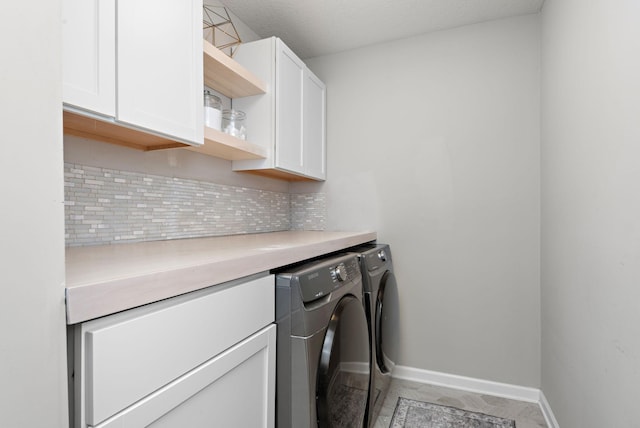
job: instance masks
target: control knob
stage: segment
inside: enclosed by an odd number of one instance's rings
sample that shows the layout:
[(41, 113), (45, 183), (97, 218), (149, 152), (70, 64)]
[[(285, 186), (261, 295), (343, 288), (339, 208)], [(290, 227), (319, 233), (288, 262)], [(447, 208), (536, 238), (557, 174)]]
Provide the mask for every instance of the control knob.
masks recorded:
[(345, 265), (341, 262), (339, 265), (332, 269), (331, 269), (330, 273), (333, 280), (334, 281), (342, 282), (346, 280), (347, 280), (347, 274)]
[(386, 262), (387, 260), (387, 256), (385, 251), (384, 250), (380, 250), (378, 253), (378, 257), (382, 262)]

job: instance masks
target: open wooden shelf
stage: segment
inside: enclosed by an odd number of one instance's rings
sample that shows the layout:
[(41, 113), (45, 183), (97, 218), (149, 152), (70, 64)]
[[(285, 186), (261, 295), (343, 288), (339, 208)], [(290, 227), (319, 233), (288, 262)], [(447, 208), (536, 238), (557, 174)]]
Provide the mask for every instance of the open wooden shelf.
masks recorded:
[(185, 149), (192, 151), (209, 155), (224, 159), (231, 160), (262, 159), (266, 158), (268, 154), (264, 148), (212, 128), (205, 127), (204, 134), (204, 145), (200, 146), (191, 146), (185, 145)]
[(209, 87), (231, 98), (236, 98), (267, 93), (267, 87), (265, 83), (227, 55), (207, 41), (203, 40), (204, 50), (204, 84)]

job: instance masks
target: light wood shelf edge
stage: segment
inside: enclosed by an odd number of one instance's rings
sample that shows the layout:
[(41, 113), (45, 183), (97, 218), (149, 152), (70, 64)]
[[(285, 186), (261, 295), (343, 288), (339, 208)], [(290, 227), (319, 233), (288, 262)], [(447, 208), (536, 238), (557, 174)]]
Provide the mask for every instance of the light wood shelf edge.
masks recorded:
[(300, 182), (320, 182), (326, 180), (320, 180), (288, 172), (289, 171), (282, 170), (275, 168), (270, 169), (254, 170), (235, 170), (238, 172), (246, 173), (264, 177), (274, 178), (282, 180)]
[(203, 40), (204, 80), (205, 85), (210, 87), (223, 94), (231, 98), (236, 98), (267, 93), (267, 85), (252, 73), (207, 41)]
[(64, 133), (80, 137), (128, 147), (143, 151), (152, 150), (174, 148), (185, 146), (185, 144), (163, 137), (127, 127), (112, 121), (105, 120), (101, 120), (70, 111), (63, 110), (63, 123)]
[(204, 136), (204, 145), (200, 146), (185, 146), (184, 148), (188, 150), (230, 160), (263, 159), (268, 155), (267, 150), (262, 147), (240, 139), (215, 129), (205, 127)]

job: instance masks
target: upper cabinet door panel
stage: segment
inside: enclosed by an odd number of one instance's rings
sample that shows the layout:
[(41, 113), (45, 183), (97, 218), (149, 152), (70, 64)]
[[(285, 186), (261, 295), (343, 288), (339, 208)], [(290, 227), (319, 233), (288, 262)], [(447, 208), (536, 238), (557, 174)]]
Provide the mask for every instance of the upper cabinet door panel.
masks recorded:
[(303, 137), (302, 126), (303, 104), (303, 83), (305, 66), (291, 50), (278, 40), (277, 44), (276, 73), (276, 139), (277, 143), (276, 150), (276, 165), (281, 168), (300, 173), (304, 173), (304, 156), (302, 142)]
[(304, 111), (303, 116), (304, 142), (305, 172), (308, 176), (323, 180), (326, 179), (326, 85), (316, 77), (310, 70), (305, 69), (304, 92)]
[(198, 0), (172, 1), (142, 0), (126, 0), (118, 3), (117, 20), (118, 83), (116, 120), (165, 134), (186, 142), (198, 144), (203, 144), (203, 83), (202, 2)]
[(108, 116), (115, 117), (115, 87), (116, 83), (115, 48), (115, 33), (116, 29), (115, 18), (116, 9), (115, 0), (64, 0), (62, 13), (63, 57), (63, 100), (65, 104), (82, 109)]

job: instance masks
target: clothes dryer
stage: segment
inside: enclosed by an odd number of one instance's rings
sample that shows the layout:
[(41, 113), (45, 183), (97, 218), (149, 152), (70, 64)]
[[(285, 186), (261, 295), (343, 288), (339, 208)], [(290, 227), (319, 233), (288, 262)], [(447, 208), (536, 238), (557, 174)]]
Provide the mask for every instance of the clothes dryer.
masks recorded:
[(363, 301), (362, 278), (357, 257), (353, 253), (318, 261), (290, 269), (276, 276), (277, 369), (276, 392), (276, 425), (280, 428), (356, 428), (365, 427), (368, 420), (367, 415), (368, 397), (370, 386), (370, 347), (368, 327)]
[(386, 244), (370, 244), (358, 247), (355, 251), (358, 255), (363, 276), (364, 298), (370, 336), (371, 354), (371, 377), (368, 408), (368, 426), (373, 426), (388, 391), (393, 370), (397, 362), (399, 343), (399, 300), (397, 284), (394, 274), (390, 247)]

